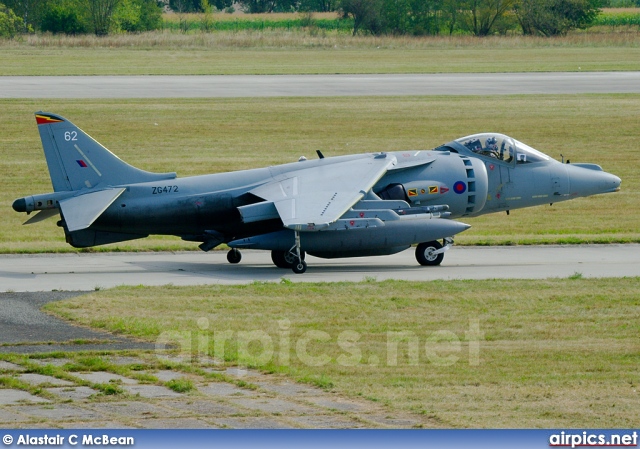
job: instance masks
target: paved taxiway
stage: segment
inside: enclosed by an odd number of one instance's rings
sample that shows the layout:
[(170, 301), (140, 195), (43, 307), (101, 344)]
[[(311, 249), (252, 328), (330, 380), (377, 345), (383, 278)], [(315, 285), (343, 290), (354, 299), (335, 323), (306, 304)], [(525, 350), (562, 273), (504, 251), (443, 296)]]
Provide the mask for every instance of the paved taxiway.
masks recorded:
[(358, 281), (371, 277), (378, 280), (395, 279), (414, 281), (426, 280), (511, 278), (536, 279), (552, 277), (567, 277), (579, 272), (583, 277), (609, 277), (640, 276), (640, 245), (590, 245), (495, 247), (455, 247), (447, 253), (441, 267), (421, 267), (416, 263), (412, 249), (392, 256), (327, 260), (308, 257), (309, 269), (305, 274), (295, 275), (289, 270), (276, 268), (271, 262), (269, 253), (264, 251), (244, 251), (241, 264), (233, 265), (227, 263), (225, 252), (133, 253), (92, 253), (32, 255), (0, 255), (0, 291), (92, 290), (120, 285), (164, 285), (241, 284), (256, 281), (278, 281), (285, 276), (295, 282)]
[(197, 98), (298, 96), (303, 97), (333, 96), (446, 95), (544, 94), (621, 93), (640, 93), (640, 72), (545, 72), (541, 73), (427, 74), (322, 75), (231, 75), (209, 76), (0, 76), (0, 98)]
[[(75, 326), (42, 312), (41, 307), (50, 302), (65, 299), (76, 296), (83, 292), (69, 292), (49, 291), (36, 293), (26, 292), (0, 293), (0, 353), (24, 353), (81, 350), (113, 350), (136, 349), (154, 349), (155, 345), (149, 343), (134, 341), (102, 331), (96, 331), (83, 327)], [(68, 342), (81, 341), (77, 346)]]

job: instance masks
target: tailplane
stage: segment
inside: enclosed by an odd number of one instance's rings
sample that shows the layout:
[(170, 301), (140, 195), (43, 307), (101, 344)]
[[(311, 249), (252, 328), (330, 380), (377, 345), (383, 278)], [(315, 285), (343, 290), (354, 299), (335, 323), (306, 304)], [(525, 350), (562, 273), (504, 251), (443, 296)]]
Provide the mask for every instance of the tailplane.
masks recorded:
[(153, 173), (141, 170), (130, 165), (120, 159), (72, 123), (61, 116), (44, 112), (36, 112), (36, 119), (54, 191), (72, 191), (137, 183), (171, 179), (176, 178), (176, 173)]

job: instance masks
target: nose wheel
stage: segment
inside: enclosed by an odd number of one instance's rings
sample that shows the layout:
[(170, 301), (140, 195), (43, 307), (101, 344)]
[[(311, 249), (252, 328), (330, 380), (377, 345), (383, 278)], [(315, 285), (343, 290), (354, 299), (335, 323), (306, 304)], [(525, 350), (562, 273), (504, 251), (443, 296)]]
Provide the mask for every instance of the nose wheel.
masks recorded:
[(415, 256), (419, 264), (423, 266), (437, 266), (441, 264), (444, 258), (444, 252), (448, 250), (453, 244), (453, 239), (449, 238), (444, 239), (445, 247), (437, 241), (425, 242), (421, 243), (416, 247)]

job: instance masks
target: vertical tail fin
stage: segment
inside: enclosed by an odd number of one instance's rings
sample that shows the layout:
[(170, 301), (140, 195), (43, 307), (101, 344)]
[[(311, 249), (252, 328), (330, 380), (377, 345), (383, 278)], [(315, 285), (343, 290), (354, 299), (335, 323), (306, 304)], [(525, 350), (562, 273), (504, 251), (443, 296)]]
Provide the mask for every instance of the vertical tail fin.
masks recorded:
[(87, 189), (169, 179), (176, 178), (176, 173), (151, 173), (136, 168), (124, 162), (72, 123), (61, 116), (38, 111), (35, 115), (54, 191), (63, 191)]

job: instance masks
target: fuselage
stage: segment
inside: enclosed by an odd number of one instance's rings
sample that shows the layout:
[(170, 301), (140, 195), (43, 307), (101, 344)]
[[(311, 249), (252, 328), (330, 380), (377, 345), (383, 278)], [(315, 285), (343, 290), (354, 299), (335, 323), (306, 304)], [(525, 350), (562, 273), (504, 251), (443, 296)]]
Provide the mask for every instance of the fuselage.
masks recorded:
[[(66, 210), (81, 213), (73, 219), (75, 228), (67, 227), (68, 216), (60, 221), (69, 243), (77, 247), (87, 247), (144, 237), (151, 234), (175, 235), (190, 241), (203, 242), (202, 249), (207, 250), (221, 243), (227, 243), (248, 237), (269, 234), (283, 230), (283, 222), (272, 203), (258, 196), (262, 185), (277, 185), (291, 173), (292, 179), (304, 172), (333, 172), (348, 176), (342, 167), (366, 165), (371, 158), (390, 161), (388, 167), (369, 190), (361, 192), (361, 199), (376, 202), (377, 212), (364, 212), (355, 204), (358, 214), (346, 211), (342, 219), (353, 219), (353, 224), (347, 223), (347, 228), (359, 229), (358, 246), (364, 248), (368, 242), (376, 241), (376, 252), (420, 242), (422, 237), (435, 239), (450, 236), (467, 228), (441, 222), (421, 225), (406, 219), (397, 221), (398, 209), (413, 209), (424, 218), (425, 209), (448, 211), (438, 219), (453, 219), (564, 201), (579, 197), (619, 190), (620, 179), (591, 164), (563, 164), (510, 137), (495, 133), (478, 134), (461, 138), (431, 150), (414, 150), (381, 154), (361, 154), (306, 160), (264, 168), (180, 178), (173, 173), (157, 174), (142, 171), (123, 162), (62, 117), (44, 114), (39, 127), (56, 192), (20, 198), (13, 203), (17, 212), (47, 211), (45, 218), (59, 209), (61, 202), (94, 197), (104, 191), (105, 210), (97, 208), (91, 212), (96, 218), (83, 226), (84, 210), (92, 208), (91, 200), (80, 200), (78, 206)], [(316, 247), (351, 245), (353, 235), (329, 246), (329, 236), (339, 234), (319, 232)], [(59, 140), (69, 139), (69, 144), (62, 154), (49, 131), (49, 127), (56, 130)], [(397, 232), (414, 234), (414, 239), (396, 239)], [(358, 221), (362, 219), (382, 219), (384, 225), (377, 222)], [(425, 225), (434, 230), (433, 234), (423, 234)]]
[[(479, 215), (563, 201), (578, 197), (614, 191), (619, 188), (620, 179), (594, 166), (563, 164), (550, 158), (516, 152), (510, 160), (475, 154), (455, 140), (435, 150), (425, 151), (406, 151), (389, 153), (398, 160), (397, 167), (382, 177), (371, 190), (382, 199), (407, 201), (412, 207), (448, 205), (451, 218)], [(262, 201), (248, 192), (260, 185), (272, 181), (274, 176), (300, 169), (301, 164), (310, 167), (321, 164), (336, 164), (362, 156), (353, 155), (311, 160), (306, 160), (272, 167), (127, 185), (126, 190), (93, 225), (92, 230), (146, 234), (169, 234), (195, 238), (207, 231), (216, 230), (230, 239), (274, 231), (281, 227), (278, 220), (248, 224), (244, 223), (236, 208)]]

